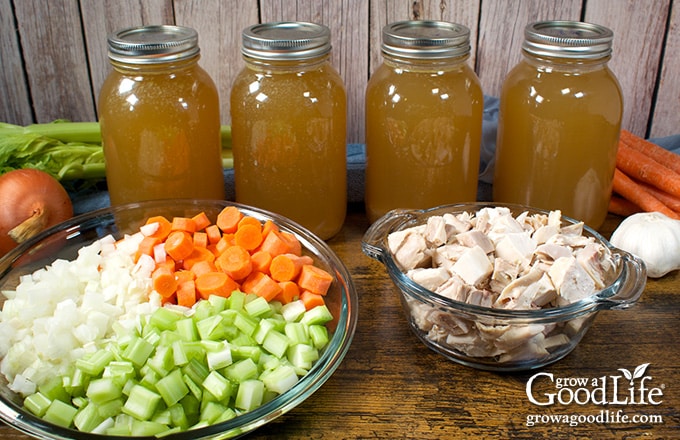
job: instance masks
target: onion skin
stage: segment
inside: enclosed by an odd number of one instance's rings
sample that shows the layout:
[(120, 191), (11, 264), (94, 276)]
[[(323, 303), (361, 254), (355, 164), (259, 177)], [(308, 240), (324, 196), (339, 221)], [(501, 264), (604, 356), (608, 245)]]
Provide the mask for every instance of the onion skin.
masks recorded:
[(62, 185), (51, 175), (43, 171), (35, 169), (19, 169), (10, 171), (0, 176), (0, 255), (4, 255), (20, 243), (30, 238), (43, 230), (73, 217), (73, 206), (68, 194)]

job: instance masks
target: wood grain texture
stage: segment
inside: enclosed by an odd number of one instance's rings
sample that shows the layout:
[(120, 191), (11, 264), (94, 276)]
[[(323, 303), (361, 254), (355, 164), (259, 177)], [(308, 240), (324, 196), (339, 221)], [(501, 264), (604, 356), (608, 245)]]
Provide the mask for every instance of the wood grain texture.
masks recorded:
[(634, 0), (589, 0), (585, 13), (585, 20), (604, 25), (612, 29), (615, 37), (612, 57), (609, 65), (619, 79), (624, 97), (624, 111), (622, 127), (642, 137), (646, 137), (652, 105), (655, 87), (659, 70), (659, 62), (663, 45), (670, 0), (649, 0), (641, 2)]
[(92, 88), (95, 100), (98, 104), (99, 90), (111, 69), (107, 54), (108, 47), (107, 38), (109, 34), (123, 28), (136, 26), (147, 25), (174, 24), (172, 0), (131, 0), (123, 2), (103, 2), (99, 0), (80, 0), (90, 73), (92, 81)]
[(11, 0), (0, 0), (0, 66), (3, 66), (0, 70), (0, 115), (5, 115), (1, 120), (23, 125), (33, 122), (33, 118), (27, 85), (25, 79), (24, 65), (20, 48), (18, 34), (15, 24)]
[(674, 135), (680, 133), (680, 11), (677, 2), (671, 10), (670, 22), (664, 49), (664, 54), (661, 64), (661, 72), (656, 99), (653, 110), (650, 137), (660, 137)]
[[(343, 229), (327, 243), (348, 267), (359, 296), (358, 324), (351, 347), (338, 369), (324, 385), (298, 407), (248, 435), (249, 440), (308, 439), (324, 440), (363, 439), (405, 439), (432, 440), (455, 439), (664, 439), (677, 438), (680, 429), (680, 272), (649, 281), (641, 300), (629, 310), (599, 312), (593, 325), (575, 350), (564, 359), (538, 370), (558, 378), (593, 378), (621, 375), (620, 368), (631, 370), (644, 363), (650, 363), (646, 373), (653, 378), (647, 385), (664, 388), (660, 405), (564, 405), (538, 406), (528, 402), (526, 385), (533, 372), (505, 374), (480, 371), (453, 363), (425, 347), (411, 332), (404, 317), (398, 295), (382, 264), (362, 254), (361, 239), (370, 224), (362, 210), (351, 208)], [(527, 415), (595, 415), (604, 410), (633, 415), (662, 415), (662, 423), (584, 423), (576, 426), (560, 423), (541, 423), (527, 427)], [(6, 426), (0, 426), (0, 439), (27, 440), (27, 436)], [(619, 222), (619, 217), (609, 216), (601, 232), (608, 237)]]
[(550, 2), (538, 0), (521, 1), (491, 0), (483, 0), (480, 21), (480, 36), (476, 70), (480, 78), (485, 95), (499, 96), (503, 81), (508, 72), (521, 60), (521, 46), (524, 39), (524, 29), (528, 23), (543, 20), (578, 20), (581, 12), (581, 0), (567, 0), (559, 2)]
[(14, 3), (23, 54), (26, 64), (26, 71), (36, 120), (41, 123), (63, 118), (75, 121), (88, 121), (95, 120), (94, 97), (89, 73), (80, 13), (77, 1), (71, 0), (56, 0), (48, 2), (36, 1), (20, 1)]

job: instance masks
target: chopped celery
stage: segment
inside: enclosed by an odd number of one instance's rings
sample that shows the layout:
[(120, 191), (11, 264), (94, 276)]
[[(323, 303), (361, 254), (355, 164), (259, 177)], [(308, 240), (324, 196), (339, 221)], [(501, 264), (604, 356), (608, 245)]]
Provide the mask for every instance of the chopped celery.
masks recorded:
[(238, 389), (235, 401), (235, 407), (247, 411), (253, 410), (254, 409), (261, 405), (264, 393), (264, 384), (262, 381), (255, 379), (251, 379), (240, 383)]
[(34, 394), (26, 397), (24, 405), (34, 414), (61, 425), (107, 436), (120, 435), (165, 436), (234, 418), (240, 413), (254, 409), (293, 387), (310, 369), (330, 340), (329, 332), (325, 325), (332, 317), (328, 309), (322, 305), (306, 312), (303, 302), (295, 301), (284, 306), (276, 302), (269, 303), (257, 295), (234, 291), (229, 298), (215, 297), (199, 301), (191, 310), (176, 308), (159, 308), (150, 314), (141, 316), (138, 324), (131, 328), (115, 325), (115, 334), (102, 346), (78, 360), (71, 374), (48, 381)]
[(127, 400), (122, 408), (123, 412), (139, 420), (149, 420), (153, 414), (162, 398), (159, 394), (151, 390), (140, 385), (134, 385)]
[(33, 414), (39, 417), (41, 417), (45, 414), (51, 403), (51, 400), (40, 392), (33, 393), (35, 394), (30, 395), (24, 400), (24, 404), (27, 409)]
[(56, 399), (51, 402), (43, 417), (45, 420), (60, 426), (66, 427), (70, 426), (78, 410), (71, 405), (60, 400)]
[(163, 399), (167, 406), (171, 406), (179, 402), (183, 397), (189, 393), (189, 389), (183, 380), (181, 371), (179, 369), (175, 369), (166, 376), (160, 379), (156, 384), (156, 389)]

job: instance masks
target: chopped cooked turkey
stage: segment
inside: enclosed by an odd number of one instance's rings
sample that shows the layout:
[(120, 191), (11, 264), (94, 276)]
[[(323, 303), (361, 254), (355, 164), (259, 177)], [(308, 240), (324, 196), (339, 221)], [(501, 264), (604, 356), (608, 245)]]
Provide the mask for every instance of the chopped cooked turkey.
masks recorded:
[[(426, 224), (391, 233), (388, 237), (388, 246), (397, 263), (410, 278), (427, 289), (452, 300), (485, 307), (514, 310), (533, 310), (563, 306), (593, 295), (613, 280), (617, 269), (609, 249), (594, 238), (583, 234), (583, 223), (568, 223), (563, 226), (560, 210), (545, 214), (531, 214), (525, 211), (515, 217), (507, 207), (485, 207), (474, 213), (467, 212), (429, 217)], [(447, 346), (471, 356), (516, 361), (544, 356), (569, 344), (570, 336), (582, 322), (533, 325), (507, 325), (474, 323), (462, 317), (456, 317), (411, 298), (407, 303), (411, 309), (412, 320), (428, 339), (440, 345)]]

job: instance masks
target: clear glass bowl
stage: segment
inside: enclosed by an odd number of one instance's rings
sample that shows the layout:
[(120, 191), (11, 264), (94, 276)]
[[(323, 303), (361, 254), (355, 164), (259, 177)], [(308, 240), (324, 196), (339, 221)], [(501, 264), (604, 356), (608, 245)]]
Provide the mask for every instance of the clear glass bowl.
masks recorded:
[[(426, 210), (393, 210), (376, 221), (366, 232), (362, 241), (362, 249), (366, 255), (383, 263), (392, 281), (399, 291), (404, 312), (412, 330), (421, 341), (431, 349), (458, 363), (484, 370), (497, 371), (517, 371), (538, 368), (561, 359), (573, 350), (587, 331), (600, 310), (628, 308), (640, 298), (646, 283), (646, 270), (642, 260), (613, 246), (597, 232), (585, 226), (583, 235), (589, 236), (610, 249), (616, 267), (614, 280), (603, 289), (581, 300), (565, 306), (530, 310), (513, 310), (485, 307), (453, 300), (430, 291), (410, 279), (399, 267), (387, 244), (387, 236), (393, 232), (424, 224), (429, 217), (466, 212), (475, 213), (484, 207), (506, 206), (516, 216), (523, 212), (548, 214), (548, 211), (518, 205), (483, 203), (472, 203), (442, 206)], [(527, 353), (519, 356), (489, 355), (483, 344), (487, 343), (492, 333), (486, 333), (484, 340), (476, 339), (474, 332), (492, 332), (496, 330), (498, 339), (504, 334), (523, 335), (522, 342), (513, 353)], [(533, 337), (539, 333), (550, 339), (550, 344), (541, 345), (546, 350), (532, 350), (531, 344), (537, 343)], [(460, 329), (462, 325), (472, 329), (471, 338), (447, 337), (456, 329)], [(563, 224), (575, 224), (575, 220), (562, 216)], [(444, 333), (430, 332), (436, 323)]]
[[(214, 222), (217, 215), (225, 206), (232, 205), (237, 206), (246, 214), (264, 221), (269, 219), (275, 222), (281, 229), (295, 234), (301, 242), (306, 253), (314, 259), (316, 264), (333, 274), (335, 279), (326, 297), (326, 303), (335, 320), (327, 324), (331, 334), (331, 341), (312, 369), (292, 388), (258, 408), (228, 421), (206, 427), (167, 436), (167, 440), (217, 438), (231, 438), (243, 435), (271, 421), (294, 408), (309, 397), (327, 381), (341, 363), (349, 348), (356, 328), (358, 309), (358, 297), (349, 272), (342, 262), (324, 242), (299, 225), (283, 217), (263, 210), (225, 201), (189, 200), (143, 202), (102, 209), (75, 217), (44, 232), (22, 244), (0, 259), (0, 289), (14, 289), (20, 276), (45, 266), (57, 258), (74, 259), (79, 248), (109, 234), (119, 238), (125, 233), (138, 231), (139, 226), (151, 215), (179, 216), (192, 216), (204, 210)], [(22, 409), (22, 398), (8, 388), (3, 375), (0, 381), (0, 419), (16, 429), (33, 436), (45, 439), (70, 439), (91, 440), (104, 438), (101, 436), (59, 427), (34, 416)], [(0, 303), (6, 299), (0, 295)]]

